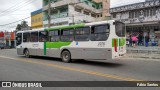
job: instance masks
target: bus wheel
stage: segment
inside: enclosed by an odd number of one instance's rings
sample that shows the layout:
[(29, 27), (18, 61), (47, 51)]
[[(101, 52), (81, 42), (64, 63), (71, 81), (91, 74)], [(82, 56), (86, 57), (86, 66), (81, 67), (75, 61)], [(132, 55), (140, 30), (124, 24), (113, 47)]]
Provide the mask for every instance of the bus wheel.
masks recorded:
[(24, 52), (24, 54), (26, 58), (30, 58), (30, 54), (28, 49), (27, 48)]
[(71, 61), (71, 55), (69, 51), (66, 50), (62, 52), (61, 57), (63, 62), (70, 63)]

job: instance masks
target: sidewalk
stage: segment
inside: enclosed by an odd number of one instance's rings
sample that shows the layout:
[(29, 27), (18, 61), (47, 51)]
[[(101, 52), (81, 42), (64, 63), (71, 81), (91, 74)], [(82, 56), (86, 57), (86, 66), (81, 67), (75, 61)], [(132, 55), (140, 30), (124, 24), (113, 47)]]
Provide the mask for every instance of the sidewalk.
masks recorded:
[(134, 59), (151, 59), (149, 60), (154, 59), (158, 59), (160, 62), (160, 47), (148, 47), (142, 46), (138, 46), (135, 48), (131, 47), (127, 47), (127, 53), (125, 57), (123, 58)]

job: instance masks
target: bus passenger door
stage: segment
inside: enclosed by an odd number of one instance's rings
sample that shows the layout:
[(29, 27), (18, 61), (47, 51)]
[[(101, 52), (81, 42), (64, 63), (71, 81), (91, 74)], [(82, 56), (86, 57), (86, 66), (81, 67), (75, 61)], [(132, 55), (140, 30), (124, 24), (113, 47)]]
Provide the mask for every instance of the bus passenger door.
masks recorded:
[(16, 36), (16, 42), (17, 54), (19, 55), (23, 55), (22, 40), (22, 33), (18, 33)]
[[(29, 48), (29, 51), (31, 55), (39, 55), (37, 54), (37, 50), (39, 48), (39, 42), (38, 42), (38, 32), (36, 31), (35, 32), (31, 32), (30, 41), (31, 44), (29, 45), (30, 48)], [(31, 45), (31, 46), (30, 46)]]

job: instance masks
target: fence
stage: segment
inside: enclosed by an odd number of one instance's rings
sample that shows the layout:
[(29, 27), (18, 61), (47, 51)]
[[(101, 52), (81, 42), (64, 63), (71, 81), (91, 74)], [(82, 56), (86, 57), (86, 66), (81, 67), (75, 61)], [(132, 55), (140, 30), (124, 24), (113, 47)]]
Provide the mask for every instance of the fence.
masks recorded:
[(127, 49), (127, 53), (126, 57), (131, 58), (140, 58), (153, 59), (160, 59), (160, 48), (158, 47), (149, 47), (145, 48), (139, 47), (141, 48), (129, 48)]

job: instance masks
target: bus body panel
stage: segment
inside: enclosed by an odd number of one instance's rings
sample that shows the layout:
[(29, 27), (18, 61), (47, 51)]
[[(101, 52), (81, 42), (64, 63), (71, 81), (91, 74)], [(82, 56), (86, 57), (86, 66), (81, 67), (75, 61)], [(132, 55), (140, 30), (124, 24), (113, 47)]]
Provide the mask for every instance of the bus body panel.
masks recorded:
[(24, 55), (24, 51), (23, 53), (24, 49), (25, 48), (17, 48), (17, 54), (20, 55)]
[(61, 56), (61, 50), (59, 49), (47, 49), (47, 53), (46, 56), (51, 57), (60, 58)]
[(111, 49), (104, 48), (98, 49), (100, 48), (77, 48), (79, 49), (75, 48), (69, 48), (68, 50), (70, 51), (72, 56), (70, 57), (73, 59), (90, 59), (105, 60), (110, 60), (112, 57), (111, 53)]

